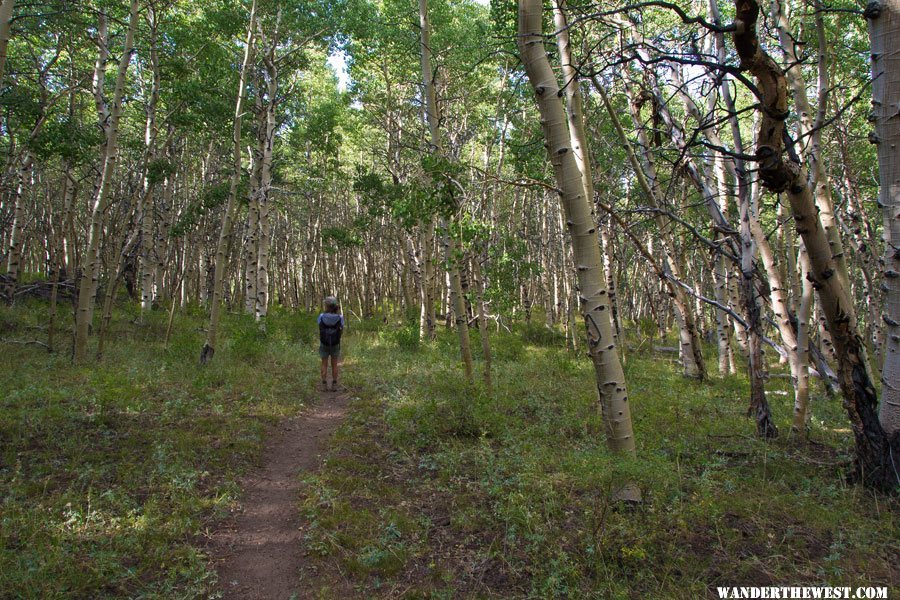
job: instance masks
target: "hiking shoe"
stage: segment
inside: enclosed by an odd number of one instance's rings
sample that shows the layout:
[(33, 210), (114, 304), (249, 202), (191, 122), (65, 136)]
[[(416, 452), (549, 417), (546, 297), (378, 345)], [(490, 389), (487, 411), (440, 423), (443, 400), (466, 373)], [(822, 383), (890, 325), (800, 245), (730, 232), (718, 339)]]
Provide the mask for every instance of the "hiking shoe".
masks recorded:
[(333, 381), (330, 390), (333, 391), (338, 391), (338, 385), (337, 381)]

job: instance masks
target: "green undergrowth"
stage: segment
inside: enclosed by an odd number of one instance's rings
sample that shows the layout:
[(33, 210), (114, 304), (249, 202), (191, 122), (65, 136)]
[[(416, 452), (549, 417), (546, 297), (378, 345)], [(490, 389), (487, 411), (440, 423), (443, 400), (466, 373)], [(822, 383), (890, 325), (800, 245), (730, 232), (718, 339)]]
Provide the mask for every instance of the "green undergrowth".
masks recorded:
[[(564, 350), (559, 335), (531, 330), (494, 334), (494, 394), (488, 395), (480, 383), (468, 389), (456, 361), (455, 336), (444, 331), (434, 343), (419, 343), (412, 326), (363, 335), (349, 348), (356, 359), (345, 378), (358, 397), (323, 470), (310, 478), (301, 507), (310, 523), (306, 544), (327, 571), (340, 573), (362, 597), (409, 598), (710, 598), (716, 585), (888, 585), (896, 593), (898, 544), (897, 502), (843, 482), (853, 443), (840, 402), (814, 393), (809, 443), (790, 436), (791, 397), (789, 380), (773, 378), (767, 386), (780, 437), (770, 443), (757, 439), (746, 411), (748, 388), (744, 376), (715, 377), (705, 384), (681, 378), (673, 354), (654, 354), (647, 343), (627, 355), (626, 372), (638, 448), (636, 461), (617, 460), (606, 450), (590, 364), (583, 356)], [(637, 506), (622, 506), (609, 498), (626, 480), (639, 484), (645, 501)], [(785, 371), (774, 363), (773, 374)]]
[[(301, 508), (308, 521), (306, 549), (327, 576), (318, 588), (319, 598), (339, 598), (350, 584), (360, 597), (413, 598), (691, 598), (708, 596), (711, 586), (733, 584), (897, 585), (897, 502), (842, 483), (853, 440), (839, 402), (815, 394), (809, 443), (789, 437), (790, 397), (787, 379), (772, 378), (767, 389), (782, 437), (770, 443), (757, 440), (745, 411), (748, 385), (742, 375), (700, 383), (680, 378), (673, 354), (651, 352), (653, 344), (629, 339), (626, 370), (638, 446), (637, 460), (621, 462), (606, 451), (588, 360), (564, 349), (560, 333), (532, 324), (493, 334), (494, 392), (465, 385), (457, 364), (456, 336), (443, 330), (435, 342), (420, 343), (415, 327), (390, 327), (380, 319), (349, 323), (345, 382), (356, 398), (320, 473), (308, 476)], [(38, 302), (0, 310), (0, 598), (208, 598), (215, 581), (203, 534), (235, 504), (238, 476), (257, 464), (266, 427), (309, 401), (318, 377), (314, 315), (272, 312), (265, 332), (245, 316), (227, 314), (213, 364), (201, 369), (197, 364), (206, 326), (204, 310), (194, 306), (177, 314), (169, 346), (163, 344), (168, 315), (156, 310), (141, 319), (133, 307), (114, 314), (104, 359), (74, 368), (69, 362), (69, 333), (58, 336), (59, 352), (17, 342), (46, 340), (47, 306)], [(641, 486), (645, 502), (630, 508), (610, 501), (611, 492), (628, 480)]]
[(47, 304), (0, 309), (0, 395), (0, 598), (204, 598), (215, 581), (203, 548), (202, 530), (225, 514), (237, 496), (236, 478), (257, 461), (266, 427), (283, 416), (295, 413), (310, 397), (317, 376), (313, 342), (314, 316), (273, 314), (263, 334), (252, 320), (238, 315), (225, 315), (220, 345), (210, 366), (197, 366), (206, 323), (203, 311), (195, 308), (177, 316), (168, 349), (163, 344), (168, 315), (161, 311), (150, 312), (140, 324), (134, 310), (115, 314), (103, 360), (78, 367), (71, 366), (69, 333), (59, 335), (60, 351), (51, 355), (41, 346), (9, 343), (46, 340)]

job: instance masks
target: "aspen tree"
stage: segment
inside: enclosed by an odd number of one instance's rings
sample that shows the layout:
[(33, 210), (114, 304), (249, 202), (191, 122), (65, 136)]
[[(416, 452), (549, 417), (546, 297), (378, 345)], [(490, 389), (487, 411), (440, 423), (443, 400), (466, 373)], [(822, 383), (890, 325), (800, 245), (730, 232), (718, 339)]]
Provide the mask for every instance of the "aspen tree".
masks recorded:
[(157, 46), (159, 21), (156, 9), (152, 4), (148, 8), (148, 17), (150, 32), (148, 43), (151, 75), (151, 87), (146, 109), (144, 172), (143, 191), (139, 208), (139, 218), (141, 234), (141, 313), (151, 310), (154, 297), (157, 261), (153, 254), (155, 246), (153, 237), (154, 215), (153, 193), (157, 178), (150, 172), (155, 158), (156, 142), (159, 130), (157, 122), (157, 108), (160, 96), (161, 76)]
[(99, 41), (101, 48), (95, 68), (95, 98), (106, 135), (101, 174), (92, 208), (85, 259), (78, 285), (78, 300), (76, 309), (73, 359), (76, 363), (83, 362), (87, 357), (88, 336), (92, 320), (97, 289), (100, 260), (99, 252), (104, 218), (107, 207), (118, 158), (119, 121), (121, 116), (126, 73), (131, 60), (139, 5), (138, 0), (132, 0), (127, 31), (124, 42), (123, 53), (119, 61), (111, 106), (106, 104), (103, 97), (103, 74), (107, 54), (106, 15), (102, 14)]
[[(585, 196), (589, 202), (594, 202), (593, 169), (591, 155), (585, 128), (585, 121), (582, 95), (577, 70), (572, 60), (571, 46), (568, 21), (566, 13), (566, 0), (555, 0), (553, 4), (554, 24), (556, 28), (556, 37), (562, 72), (565, 84), (566, 111), (575, 159), (581, 173)], [(608, 278), (607, 285), (617, 338), (618, 338), (619, 326), (616, 315), (614, 279), (610, 256), (612, 245), (606, 228), (600, 226), (600, 237), (605, 271)]]
[[(890, 440), (889, 452), (894, 478), (898, 477), (897, 469), (900, 464), (900, 151), (900, 119), (896, 110), (900, 102), (900, 58), (896, 55), (900, 46), (900, 0), (872, 0), (866, 8), (872, 49), (873, 113), (879, 165), (880, 202), (884, 220), (884, 263), (883, 270), (885, 297), (883, 320), (886, 325), (886, 338), (882, 377), (882, 395), (879, 413), (880, 423)], [(894, 479), (894, 485), (900, 485), (900, 479)]]
[(281, 17), (280, 7), (277, 11), (272, 38), (269, 42), (267, 52), (263, 58), (265, 76), (267, 101), (262, 127), (260, 176), (258, 196), (259, 212), (257, 255), (251, 258), (256, 261), (256, 296), (254, 300), (255, 320), (263, 323), (267, 315), (269, 300), (269, 255), (271, 235), (270, 216), (270, 197), (272, 178), (272, 169), (276, 127), (277, 123), (276, 116), (278, 85), (278, 67), (276, 55)]
[[(898, 481), (893, 459), (900, 451), (900, 436), (888, 437), (878, 418), (878, 401), (869, 366), (865, 346), (860, 335), (854, 305), (843, 282), (848, 278), (835, 275), (840, 264), (832, 254), (832, 245), (819, 217), (814, 195), (808, 184), (806, 171), (790, 146), (786, 146), (785, 123), (788, 113), (787, 84), (784, 73), (761, 46), (757, 34), (757, 22), (760, 10), (756, 0), (737, 0), (733, 39), (743, 70), (749, 71), (757, 81), (762, 99), (756, 151), (760, 177), (764, 186), (773, 192), (786, 192), (797, 227), (809, 256), (811, 267), (809, 275), (816, 287), (819, 302), (831, 335), (837, 360), (839, 381), (856, 443), (856, 477), (872, 487), (889, 490), (895, 489)], [(881, 10), (869, 13), (872, 20), (879, 18)], [(789, 152), (789, 159), (785, 160), (785, 152)]]
[(11, 22), (15, 3), (14, 0), (3, 0), (0, 3), (0, 81), (1, 83), (5, 73), (5, 68), (7, 60), (7, 51), (11, 30)]
[[(466, 378), (471, 383), (473, 379), (473, 365), (469, 335), (467, 314), (460, 275), (460, 260), (461, 250), (454, 234), (444, 222), (443, 242), (449, 281), (449, 288), (454, 315), (455, 326), (459, 340), (461, 354)], [(431, 145), (436, 156), (442, 158), (444, 154), (439, 125), (438, 107), (431, 62), (430, 24), (428, 19), (427, 0), (419, 0), (421, 62), (424, 91), (426, 118), (429, 130)], [(433, 220), (428, 228), (433, 233)]]
[[(634, 456), (635, 444), (623, 370), (616, 348), (607, 292), (605, 288), (607, 278), (603, 270), (596, 230), (596, 223), (591, 204), (584, 194), (584, 187), (571, 144), (571, 139), (558, 81), (548, 60), (543, 40), (543, 8), (540, 0), (518, 0), (518, 47), (540, 111), (543, 132), (570, 234), (578, 282), (580, 306), (587, 330), (588, 350), (594, 366), (598, 393), (609, 446), (613, 451)], [(620, 492), (623, 499), (640, 501), (640, 490), (629, 484)]]
[[(680, 353), (685, 376), (700, 379), (705, 378), (705, 369), (700, 350), (700, 340), (687, 295), (682, 287), (676, 284), (672, 280), (681, 278), (672, 250), (663, 233), (670, 227), (660, 211), (655, 211), (654, 219), (660, 231), (660, 245), (662, 249), (665, 276), (663, 280), (671, 296), (675, 308), (679, 334)], [(654, 181), (652, 184), (644, 170), (649, 166), (646, 162), (642, 165), (638, 160), (633, 148), (625, 133), (617, 114), (600, 82), (594, 78), (594, 85), (601, 97), (609, 117), (612, 122), (641, 188), (653, 208), (659, 209), (662, 203), (659, 197), (660, 192), (655, 182), (655, 170), (648, 171)]]
[(249, 69), (253, 58), (256, 26), (256, 0), (253, 0), (251, 7), (243, 60), (239, 78), (232, 133), (233, 139), (232, 171), (228, 196), (223, 212), (220, 231), (216, 249), (212, 296), (210, 306), (210, 318), (206, 341), (200, 353), (200, 363), (205, 365), (213, 358), (218, 332), (226, 266), (228, 240), (230, 236), (233, 222), (233, 214), (242, 168), (242, 159), (241, 140), (244, 98)]
[(5, 289), (3, 295), (9, 304), (13, 303), (21, 266), (23, 238), (24, 237), (26, 216), (24, 205), (24, 190), (26, 182), (32, 167), (32, 157), (27, 151), (21, 165), (16, 171), (16, 177), (15, 188), (11, 195), (13, 204), (11, 229), (7, 254), (6, 276)]

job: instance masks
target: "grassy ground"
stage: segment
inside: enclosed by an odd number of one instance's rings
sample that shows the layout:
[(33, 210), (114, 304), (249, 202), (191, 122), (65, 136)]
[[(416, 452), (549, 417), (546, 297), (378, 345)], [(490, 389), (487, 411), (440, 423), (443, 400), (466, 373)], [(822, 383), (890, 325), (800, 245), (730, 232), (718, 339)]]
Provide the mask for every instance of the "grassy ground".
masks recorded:
[[(310, 492), (301, 505), (314, 526), (308, 541), (327, 569), (341, 572), (365, 596), (413, 598), (506, 597), (575, 598), (694, 598), (707, 596), (716, 584), (890, 585), (893, 597), (900, 584), (897, 502), (841, 483), (852, 440), (839, 401), (815, 397), (810, 443), (791, 439), (789, 381), (772, 379), (770, 399), (782, 437), (769, 444), (753, 437), (753, 424), (745, 415), (747, 384), (743, 377), (716, 378), (704, 385), (682, 379), (672, 357), (641, 352), (628, 355), (626, 372), (638, 443), (638, 461), (623, 465), (611, 458), (605, 447), (587, 360), (559, 348), (559, 341), (538, 327), (496, 339), (495, 393), (489, 398), (481, 388), (467, 392), (455, 363), (454, 336), (442, 336), (435, 344), (419, 346), (406, 329), (357, 339), (348, 378), (360, 398), (337, 439), (326, 471), (309, 479)], [(610, 491), (627, 478), (642, 485), (646, 502), (635, 509), (609, 503)]]
[[(166, 314), (150, 313), (142, 326), (132, 322), (137, 314), (117, 314), (103, 361), (83, 367), (72, 367), (67, 353), (48, 355), (44, 348), (0, 343), (0, 520), (0, 598), (200, 598), (213, 582), (202, 547), (201, 531), (228, 508), (238, 492), (234, 480), (258, 458), (266, 426), (298, 409), (312, 394), (317, 375), (312, 343), (312, 317), (274, 315), (266, 337), (244, 318), (226, 316), (223, 341), (210, 367), (197, 367), (203, 337), (201, 313), (178, 316), (169, 348), (163, 348)], [(24, 340), (45, 338), (46, 305), (0, 309), (0, 338)]]
[[(701, 598), (715, 584), (814, 583), (898, 585), (897, 502), (841, 483), (851, 439), (839, 402), (815, 398), (812, 444), (799, 445), (787, 436), (790, 412), (787, 380), (772, 380), (770, 398), (783, 437), (767, 444), (752, 437), (753, 423), (743, 415), (748, 390), (741, 376), (699, 384), (681, 379), (670, 356), (629, 352), (627, 374), (639, 448), (637, 462), (624, 465), (606, 453), (587, 361), (559, 347), (560, 338), (538, 327), (495, 338), (495, 394), (465, 388), (455, 361), (455, 337), (444, 332), (434, 344), (420, 345), (411, 329), (393, 329), (373, 323), (351, 323), (345, 381), (357, 397), (322, 472), (310, 478), (301, 506), (312, 525), (307, 542), (322, 571), (347, 577), (363, 597), (516, 597)], [(200, 534), (235, 501), (237, 476), (255, 463), (266, 427), (309, 401), (318, 377), (312, 316), (273, 313), (266, 336), (244, 318), (229, 316), (213, 365), (201, 370), (196, 365), (203, 338), (201, 310), (178, 316), (169, 348), (162, 347), (166, 315), (153, 313), (139, 326), (134, 313), (118, 313), (103, 362), (73, 368), (64, 353), (49, 355), (41, 347), (0, 344), (0, 598), (91, 597), (204, 598), (213, 582)], [(0, 339), (43, 339), (46, 306), (0, 308)], [(627, 510), (609, 502), (609, 491), (626, 478), (641, 484), (647, 502)], [(319, 596), (332, 599), (336, 592), (323, 587)]]

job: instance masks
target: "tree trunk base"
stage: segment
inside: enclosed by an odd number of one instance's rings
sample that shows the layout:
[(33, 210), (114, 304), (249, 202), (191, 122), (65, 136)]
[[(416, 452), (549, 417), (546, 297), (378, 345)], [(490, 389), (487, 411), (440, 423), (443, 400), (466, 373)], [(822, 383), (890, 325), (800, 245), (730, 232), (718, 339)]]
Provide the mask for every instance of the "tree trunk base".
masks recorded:
[(853, 469), (845, 476), (849, 484), (861, 484), (865, 487), (892, 495), (900, 495), (900, 430), (889, 437), (885, 436), (880, 444), (874, 438), (868, 452), (863, 453), (858, 450), (853, 465)]
[(215, 349), (207, 343), (203, 347), (200, 354), (200, 363), (202, 367), (209, 363), (212, 359), (215, 352)]

